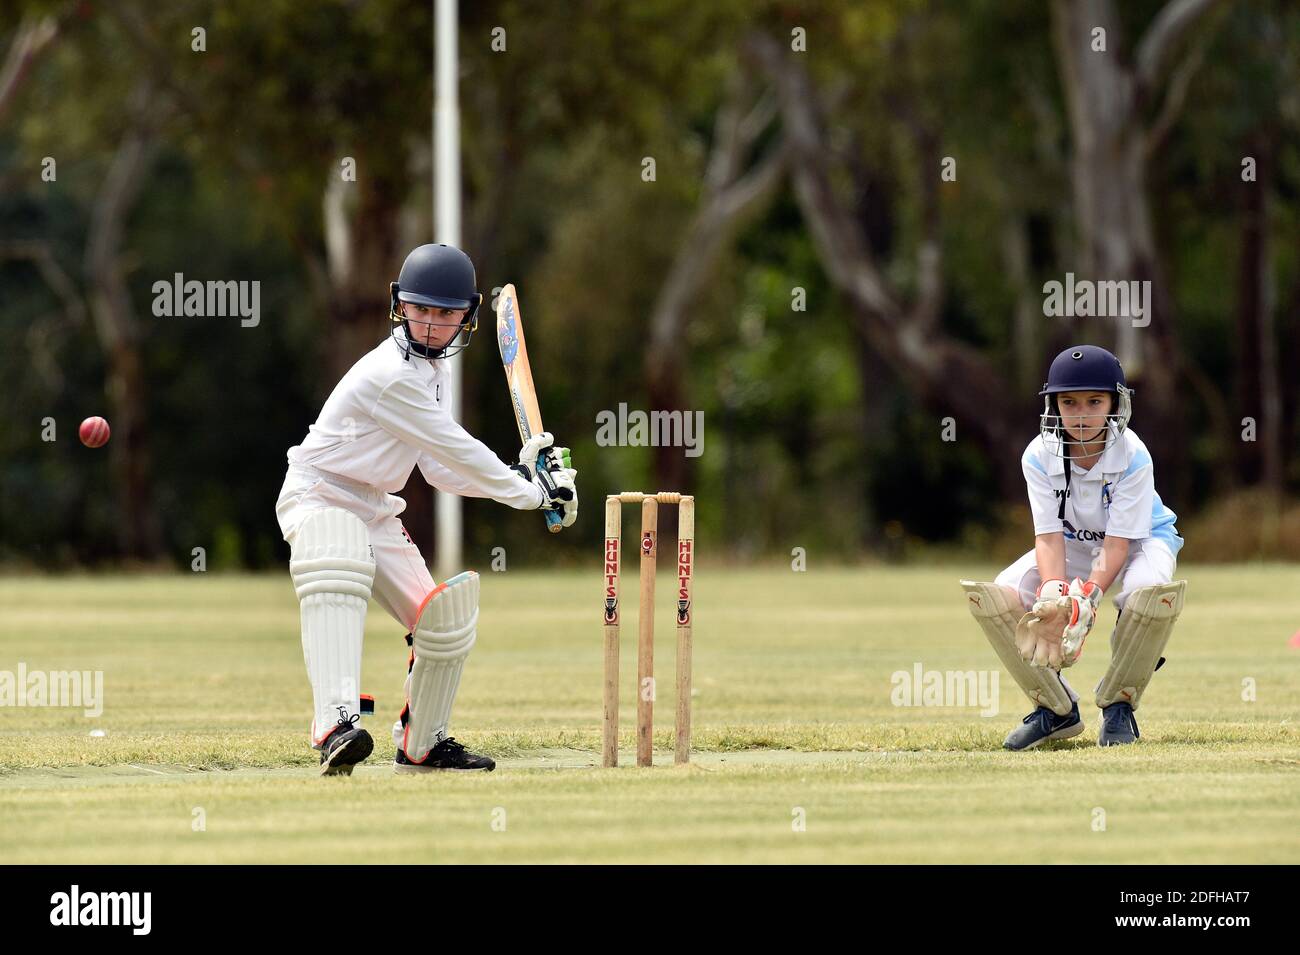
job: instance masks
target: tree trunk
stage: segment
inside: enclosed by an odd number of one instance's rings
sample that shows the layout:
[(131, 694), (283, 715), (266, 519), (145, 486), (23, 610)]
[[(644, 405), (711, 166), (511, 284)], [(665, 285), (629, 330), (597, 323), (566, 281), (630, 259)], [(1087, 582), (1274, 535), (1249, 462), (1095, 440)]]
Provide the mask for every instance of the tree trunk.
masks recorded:
[(377, 345), (390, 330), (388, 284), (396, 280), (405, 250), (396, 248), (403, 190), (399, 184), (383, 182), (368, 174), (364, 157), (358, 157), (358, 179), (354, 182), (341, 182), (334, 171), (323, 198), (327, 256), (328, 299), (326, 303), (327, 327), (323, 342), (328, 370), (326, 387), (332, 387), (357, 359)]
[(14, 101), (37, 60), (59, 35), (62, 23), (72, 11), (69, 4), (58, 17), (30, 14), (20, 21), (13, 41), (4, 60), (0, 64), (0, 119), (4, 116), (10, 106)]
[(1257, 159), (1257, 180), (1253, 183), (1243, 183), (1246, 201), (1243, 216), (1241, 287), (1242, 344), (1247, 345), (1250, 362), (1247, 373), (1251, 382), (1253, 409), (1242, 413), (1253, 415), (1258, 423), (1255, 480), (1273, 495), (1280, 497), (1284, 487), (1283, 412), (1279, 371), (1276, 319), (1276, 277), (1269, 230), (1270, 206), (1269, 199), (1274, 187), (1276, 144), (1274, 132), (1266, 128), (1253, 136), (1252, 153)]
[[(785, 150), (779, 145), (747, 172), (751, 151), (776, 114), (771, 97), (755, 96), (747, 73), (738, 73), (716, 117), (712, 149), (706, 169), (704, 191), (699, 209), (678, 245), (678, 252), (654, 304), (650, 318), (644, 362), (647, 396), (651, 410), (690, 412), (684, 383), (690, 354), (684, 343), (686, 318), (690, 308), (713, 277), (715, 266), (728, 242), (744, 221), (757, 215), (773, 198), (785, 172)], [(655, 449), (655, 473), (660, 489), (679, 490), (688, 487), (685, 450), (661, 445)]]
[(153, 502), (151, 461), (147, 432), (147, 383), (140, 351), (140, 337), (121, 262), (124, 223), (138, 195), (155, 152), (158, 115), (148, 115), (154, 91), (144, 83), (133, 92), (128, 109), (133, 118), (116, 151), (93, 206), (85, 260), (91, 316), (108, 365), (107, 390), (113, 434), (109, 452), (119, 504), (119, 545), (126, 556), (149, 560), (161, 555), (163, 547), (161, 525)]
[[(916, 295), (907, 303), (887, 280), (854, 207), (840, 198), (832, 182), (850, 178), (844, 170), (831, 168), (834, 151), (828, 148), (820, 100), (805, 69), (768, 37), (756, 34), (747, 41), (746, 50), (777, 88), (784, 137), (787, 143), (796, 197), (826, 273), (847, 300), (854, 330), (865, 345), (875, 351), (921, 401), (940, 413), (957, 416), (960, 436), (969, 432), (989, 454), (1001, 493), (1008, 499), (1023, 499), (1024, 487), (1019, 461), (1026, 439), (1026, 421), (1032, 422), (1032, 404), (1015, 400), (998, 368), (974, 349), (946, 334), (939, 322), (943, 297), (943, 269), (938, 208), (933, 195), (923, 196), (923, 234), (915, 250)], [(927, 156), (934, 133), (915, 123), (920, 153)], [(920, 176), (921, 191), (937, 191), (937, 174)], [(977, 413), (971, 413), (973, 398), (978, 398)]]
[[(1133, 385), (1139, 386), (1135, 420), (1158, 463), (1185, 460), (1186, 436), (1178, 389), (1180, 354), (1174, 330), (1172, 300), (1155, 243), (1146, 186), (1146, 164), (1156, 143), (1166, 133), (1180, 109), (1188, 80), (1199, 60), (1195, 53), (1175, 75), (1152, 137), (1147, 131), (1145, 111), (1156, 99), (1170, 60), (1183, 40), (1220, 0), (1172, 0), (1159, 12), (1142, 37), (1132, 59), (1124, 54), (1121, 24), (1112, 0), (1054, 0), (1052, 8), (1054, 36), (1062, 85), (1066, 93), (1073, 146), (1071, 166), (1075, 210), (1080, 239), (1077, 277), (1097, 280), (1150, 282), (1149, 325), (1137, 328), (1132, 321), (1113, 317), (1115, 349)], [(1191, 491), (1186, 470), (1177, 469), (1161, 478), (1176, 499)], [(1093, 50), (1097, 29), (1104, 30), (1105, 50)]]
[[(1240, 212), (1241, 233), (1238, 264), (1238, 285), (1235, 346), (1236, 412), (1229, 423), (1234, 432), (1229, 436), (1230, 448), (1240, 446), (1239, 452), (1233, 455), (1238, 481), (1246, 486), (1259, 483), (1261, 472), (1262, 407), (1259, 345), (1263, 290), (1260, 280), (1263, 270), (1261, 260), (1266, 242), (1263, 191), (1267, 175), (1256, 142), (1247, 145), (1248, 152), (1259, 161), (1256, 182), (1242, 182)], [(1254, 420), (1257, 430), (1256, 441), (1242, 441), (1239, 430), (1245, 417)]]
[(867, 456), (872, 445), (879, 440), (888, 428), (888, 404), (880, 400), (880, 393), (897, 387), (889, 366), (861, 335), (855, 338), (854, 358), (858, 367), (861, 396), (859, 413), (861, 465), (857, 479), (858, 487), (854, 489), (859, 504), (860, 522), (858, 541), (868, 551), (882, 551), (886, 543), (880, 536), (879, 517), (869, 481), (872, 471)]
[(1001, 251), (1007, 279), (1015, 295), (1012, 344), (1015, 386), (1020, 393), (1033, 394), (1039, 390), (1043, 373), (1042, 348), (1043, 315), (1040, 296), (1034, 287), (1027, 225), (1023, 217), (1008, 210), (1007, 217), (1002, 226)]

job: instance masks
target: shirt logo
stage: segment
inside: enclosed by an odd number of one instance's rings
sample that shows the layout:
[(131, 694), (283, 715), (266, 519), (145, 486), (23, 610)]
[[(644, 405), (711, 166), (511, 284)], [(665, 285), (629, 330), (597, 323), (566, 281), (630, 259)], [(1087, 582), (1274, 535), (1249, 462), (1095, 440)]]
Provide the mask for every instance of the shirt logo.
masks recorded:
[(1104, 531), (1096, 531), (1088, 529), (1077, 529), (1067, 520), (1063, 520), (1063, 534), (1066, 540), (1075, 540), (1088, 542), (1095, 541), (1104, 541), (1106, 536)]
[(1111, 492), (1112, 482), (1106, 481), (1101, 490), (1101, 502), (1104, 509), (1108, 511), (1112, 502), (1112, 494)]

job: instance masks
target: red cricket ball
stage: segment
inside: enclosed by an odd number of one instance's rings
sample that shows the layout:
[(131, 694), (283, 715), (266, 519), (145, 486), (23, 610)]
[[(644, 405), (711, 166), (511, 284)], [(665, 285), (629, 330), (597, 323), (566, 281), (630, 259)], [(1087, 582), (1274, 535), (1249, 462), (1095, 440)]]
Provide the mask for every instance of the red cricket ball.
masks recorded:
[(111, 431), (108, 423), (103, 417), (93, 416), (82, 421), (79, 430), (79, 436), (82, 443), (89, 448), (98, 448), (106, 444), (109, 439)]

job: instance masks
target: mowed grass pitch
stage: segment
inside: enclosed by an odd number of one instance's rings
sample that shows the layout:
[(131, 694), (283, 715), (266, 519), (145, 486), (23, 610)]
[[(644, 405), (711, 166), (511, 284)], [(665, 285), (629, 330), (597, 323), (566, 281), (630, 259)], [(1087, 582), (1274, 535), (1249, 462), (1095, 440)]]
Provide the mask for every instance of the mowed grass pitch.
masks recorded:
[[(657, 740), (661, 767), (634, 769), (635, 571), (624, 580), (622, 768), (599, 769), (601, 641), (599, 572), (485, 574), (478, 643), (465, 674), (452, 728), (456, 737), (501, 761), (495, 774), (394, 776), (389, 726), (400, 705), (407, 652), (400, 628), (372, 603), (366, 631), (364, 690), (378, 696), (379, 713), (365, 722), (377, 740), (376, 754), (351, 778), (318, 779), (306, 737), (310, 697), (301, 655), (297, 605), (287, 576), (17, 577), (0, 580), (0, 670), (103, 670), (105, 712), (91, 720), (79, 709), (0, 707), (0, 862), (1086, 862), (1300, 862), (1300, 651), (1287, 646), (1300, 621), (1293, 567), (1186, 568), (1188, 605), (1139, 714), (1143, 738), (1137, 746), (1099, 750), (1092, 692), (1109, 656), (1110, 602), (1071, 681), (1084, 699), (1085, 735), (1023, 755), (1002, 752), (1000, 742), (1030, 707), (1002, 673), (998, 716), (982, 718), (977, 707), (897, 707), (890, 701), (895, 670), (993, 670), (997, 660), (965, 608), (958, 577), (992, 578), (993, 567), (733, 570), (704, 564), (696, 577), (694, 765), (671, 767), (674, 643), (666, 574), (659, 589)], [(1245, 680), (1255, 683), (1255, 701), (1242, 700)]]

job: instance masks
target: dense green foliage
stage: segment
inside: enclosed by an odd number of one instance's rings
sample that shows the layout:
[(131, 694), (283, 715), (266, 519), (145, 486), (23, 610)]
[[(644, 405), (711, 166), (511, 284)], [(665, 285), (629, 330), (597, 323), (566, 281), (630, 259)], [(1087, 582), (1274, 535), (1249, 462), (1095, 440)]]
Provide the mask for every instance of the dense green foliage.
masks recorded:
[[(0, 397), (0, 559), (57, 566), (122, 557), (118, 471), (74, 441), (77, 422), (91, 413), (113, 417), (109, 361), (87, 277), (87, 238), (119, 144), (144, 123), (154, 145), (138, 196), (125, 213), (119, 260), (139, 332), (150, 504), (161, 520), (161, 555), (182, 565), (203, 545), (213, 567), (270, 566), (285, 556), (272, 511), (287, 448), (301, 439), (349, 350), (327, 274), (324, 196), (343, 156), (356, 158), (353, 249), (385, 250), (365, 277), (363, 340), (386, 334), (386, 288), (408, 247), (431, 238), (432, 27), (428, 4), (261, 1), (164, 4), (17, 3), (0, 14), (0, 57), (43, 15), (60, 25), (0, 110)], [(944, 333), (990, 361), (1024, 413), (1023, 441), (1035, 434), (1039, 371), (1056, 348), (1095, 329), (1047, 318), (1032, 347), (1017, 349), (1016, 297), (1073, 268), (1078, 225), (1071, 197), (1071, 136), (1048, 4), (1033, 0), (943, 4), (896, 0), (866, 3), (690, 2), (547, 4), (463, 3), (460, 32), (466, 244), (486, 291), (513, 280), (519, 288), (547, 425), (574, 453), (585, 503), (576, 532), (547, 540), (536, 517), (479, 501), (467, 503), (467, 550), (475, 562), (508, 541), (512, 560), (594, 553), (603, 492), (656, 483), (651, 449), (596, 446), (597, 412), (647, 406), (643, 363), (647, 321), (700, 200), (718, 112), (752, 30), (788, 41), (792, 28), (807, 30), (806, 70), (828, 100), (829, 142), (861, 176), (837, 185), (859, 216), (883, 271), (903, 297), (914, 295), (924, 212), (913, 123), (932, 131), (960, 174), (940, 192)], [(704, 454), (686, 463), (705, 547), (742, 558), (806, 547), (821, 553), (900, 555), (915, 541), (980, 546), (1022, 501), (1000, 486), (987, 448), (969, 440), (961, 416), (979, 413), (981, 394), (962, 407), (940, 405), (865, 344), (827, 271), (788, 177), (775, 196), (724, 248), (679, 337), (686, 406), (705, 414)], [(1172, 294), (1188, 442), (1184, 459), (1161, 462), (1176, 511), (1190, 517), (1262, 477), (1240, 440), (1240, 418), (1259, 415), (1257, 354), (1240, 320), (1246, 197), (1240, 158), (1269, 150), (1266, 204), (1275, 320), (1272, 361), (1282, 370), (1283, 491), (1300, 489), (1300, 417), (1291, 376), (1300, 363), (1300, 105), (1300, 18), (1289, 4), (1257, 0), (1212, 14), (1188, 45), (1203, 47), (1180, 114), (1146, 168), (1155, 236)], [(262, 323), (153, 317), (151, 285), (173, 275), (261, 281)], [(506, 459), (517, 446), (490, 330), (465, 353), (464, 421)], [(1126, 50), (1158, 14), (1160, 2), (1122, 2)], [(17, 243), (38, 243), (72, 283), (66, 300)], [(1029, 266), (1018, 287), (1006, 268), (1007, 228), (1027, 235)], [(427, 541), (428, 506), (417, 475), (410, 489), (413, 534)], [(942, 418), (958, 419), (958, 441), (940, 441)], [(192, 28), (206, 28), (207, 52), (190, 51)], [(42, 158), (58, 160), (57, 182), (41, 181)], [(41, 440), (45, 417), (57, 420), (58, 441)], [(806, 311), (791, 310), (792, 289), (806, 290)], [(640, 178), (645, 156), (656, 159), (656, 181)], [(506, 51), (492, 49), (495, 29), (505, 30)]]

